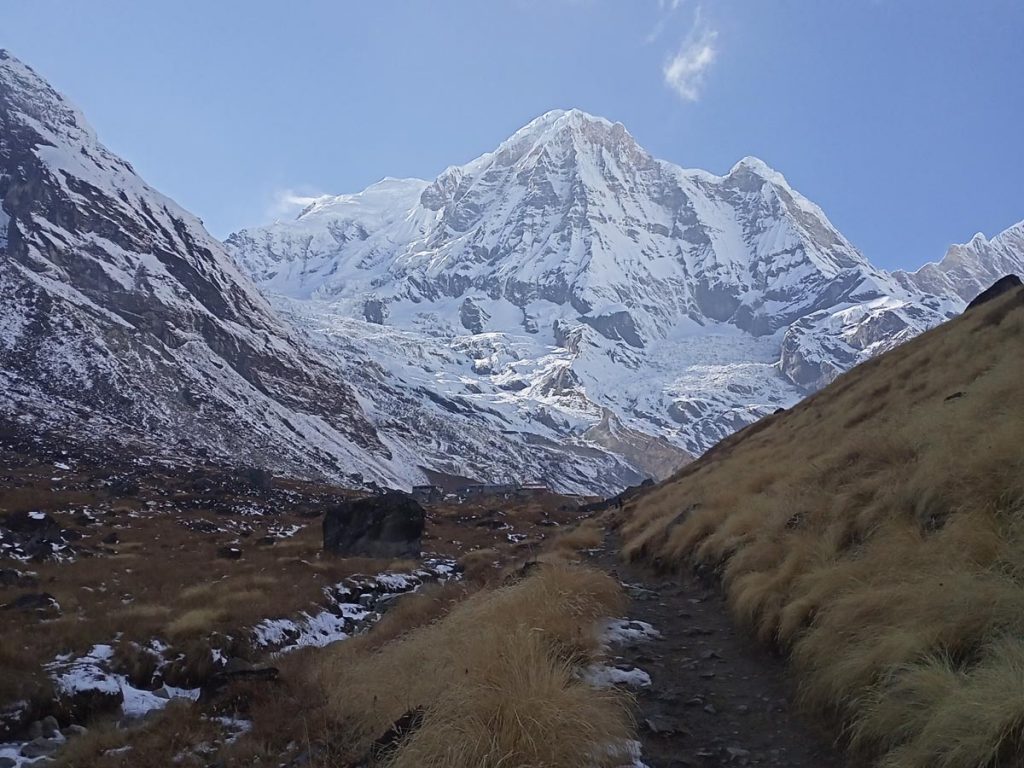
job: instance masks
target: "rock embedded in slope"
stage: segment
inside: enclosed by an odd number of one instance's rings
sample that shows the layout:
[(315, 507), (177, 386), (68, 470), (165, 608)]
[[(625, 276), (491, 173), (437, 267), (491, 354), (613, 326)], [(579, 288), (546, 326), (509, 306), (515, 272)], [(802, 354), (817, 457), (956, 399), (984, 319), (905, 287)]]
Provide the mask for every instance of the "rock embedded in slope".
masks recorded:
[(1009, 291), (1022, 285), (1021, 278), (1014, 274), (1010, 274), (1001, 278), (988, 288), (982, 292), (971, 301), (964, 311), (970, 310), (980, 305), (991, 301)]
[(421, 553), (421, 542), (426, 518), (424, 508), (409, 495), (397, 490), (381, 495), (346, 501), (327, 510), (323, 522), (324, 550), (344, 556), (361, 556), (379, 558), (418, 558)]

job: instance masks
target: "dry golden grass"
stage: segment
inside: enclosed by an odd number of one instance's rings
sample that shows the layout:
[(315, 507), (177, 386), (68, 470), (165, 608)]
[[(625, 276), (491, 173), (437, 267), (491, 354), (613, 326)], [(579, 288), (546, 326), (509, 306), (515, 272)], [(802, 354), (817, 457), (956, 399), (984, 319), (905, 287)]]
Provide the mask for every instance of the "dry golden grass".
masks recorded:
[(572, 553), (577, 553), (584, 550), (597, 548), (602, 544), (604, 537), (604, 530), (596, 520), (588, 518), (572, 529), (555, 537), (547, 548), (549, 550), (559, 550)]
[(432, 604), (427, 610), (411, 606), (391, 620), (402, 627), (400, 633), (384, 622), (364, 636), (304, 656), (293, 671), (310, 679), (307, 689), (317, 691), (323, 705), (315, 717), (332, 733), (343, 733), (350, 756), (359, 757), (404, 714), (419, 707), (425, 710), (423, 725), (388, 758), (393, 765), (466, 765), (597, 766), (611, 764), (603, 749), (626, 738), (632, 733), (627, 700), (617, 694), (594, 691), (575, 677), (577, 668), (599, 654), (598, 618), (618, 613), (624, 601), (618, 583), (603, 573), (579, 567), (542, 566), (526, 579), (498, 588), (484, 589), (455, 604), (443, 593), (423, 596)]
[(520, 625), (513, 633), (467, 647), (468, 655), (459, 662), (468, 671), (454, 680), (426, 709), (422, 726), (411, 734), (385, 763), (392, 768), (453, 768), (515, 766), (547, 766), (563, 768), (622, 765), (615, 752), (631, 734), (626, 703), (618, 693), (595, 690), (577, 678), (574, 661), (553, 653), (548, 639), (537, 630)]
[(1024, 757), (1024, 690), (1020, 648), (1024, 620), (1024, 290), (1016, 290), (855, 369), (793, 409), (767, 418), (725, 441), (676, 476), (630, 504), (621, 517), (627, 558), (645, 558), (667, 568), (693, 560), (719, 568), (736, 618), (764, 640), (789, 650), (807, 704), (847, 725), (855, 746), (893, 768), (936, 766), (959, 768), (1009, 764)]

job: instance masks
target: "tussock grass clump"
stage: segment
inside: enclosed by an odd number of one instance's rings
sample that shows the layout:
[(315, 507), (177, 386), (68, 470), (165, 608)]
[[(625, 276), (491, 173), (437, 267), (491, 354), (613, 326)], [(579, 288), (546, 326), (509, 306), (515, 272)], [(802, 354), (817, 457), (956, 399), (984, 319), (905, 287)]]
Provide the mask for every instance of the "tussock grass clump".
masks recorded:
[(606, 691), (597, 691), (577, 678), (572, 660), (555, 655), (542, 634), (521, 626), (513, 634), (470, 649), (471, 655), (462, 661), (470, 671), (454, 681), (425, 711), (423, 725), (412, 733), (386, 763), (393, 768), (418, 768), (431, 765), (437, 768), (492, 767), (508, 765), (552, 766), (584, 766), (613, 765), (611, 750), (630, 736), (629, 724), (621, 695)]
[(574, 528), (555, 537), (547, 549), (554, 551), (559, 551), (567, 553), (577, 553), (581, 551), (598, 547), (602, 544), (604, 537), (604, 530), (595, 519), (587, 519)]
[(440, 619), (421, 625), (380, 646), (374, 635), (384, 627), (307, 658), (324, 696), (324, 715), (358, 752), (366, 749), (408, 711), (423, 710), (423, 724), (398, 744), (388, 756), (389, 765), (485, 766), (512, 765), (561, 766), (599, 766), (612, 763), (607, 748), (629, 737), (632, 730), (627, 702), (619, 693), (595, 691), (576, 677), (575, 671), (600, 653), (597, 625), (600, 618), (618, 613), (624, 605), (619, 585), (604, 573), (580, 567), (544, 564), (529, 577), (502, 587), (481, 590), (455, 605)]
[(1024, 636), (1024, 408), (1024, 290), (1014, 291), (863, 365), (787, 412), (771, 416), (721, 443), (696, 462), (628, 506), (622, 526), (626, 557), (649, 559), (670, 568), (694, 561), (719, 568), (735, 617), (765, 641), (788, 651), (799, 678), (804, 702), (843, 724), (855, 747), (895, 768), (934, 766), (957, 768), (1010, 764), (1024, 759), (1021, 710), (1024, 696), (1020, 649)]

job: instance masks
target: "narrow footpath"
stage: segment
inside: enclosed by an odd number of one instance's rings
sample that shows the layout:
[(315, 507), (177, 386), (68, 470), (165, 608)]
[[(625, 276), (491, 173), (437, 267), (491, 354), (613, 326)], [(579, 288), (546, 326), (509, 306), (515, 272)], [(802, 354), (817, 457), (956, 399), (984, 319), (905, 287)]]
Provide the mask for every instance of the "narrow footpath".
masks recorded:
[(651, 686), (637, 691), (639, 737), (643, 746), (642, 761), (651, 768), (703, 768), (711, 766), (769, 766), (775, 768), (842, 768), (847, 765), (824, 730), (796, 713), (792, 680), (783, 660), (771, 654), (734, 625), (719, 587), (709, 587), (690, 573), (660, 577), (642, 566), (619, 562), (614, 538), (608, 537), (608, 545), (591, 555), (592, 564), (609, 572), (625, 585), (631, 602), (625, 616), (651, 624), (661, 635), (660, 639), (615, 648), (615, 665), (644, 669), (651, 677)]

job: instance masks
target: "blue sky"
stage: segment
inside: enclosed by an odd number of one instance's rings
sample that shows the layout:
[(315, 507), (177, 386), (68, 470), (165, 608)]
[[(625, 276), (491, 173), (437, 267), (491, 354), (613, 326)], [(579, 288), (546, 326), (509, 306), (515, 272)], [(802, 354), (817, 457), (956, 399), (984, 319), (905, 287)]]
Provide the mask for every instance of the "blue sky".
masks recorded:
[(383, 176), (434, 176), (448, 165), (463, 163), (492, 148), (518, 127), (550, 108), (576, 107), (622, 122), (654, 156), (722, 174), (743, 155), (758, 155), (824, 208), (835, 224), (879, 266), (912, 266), (941, 257), (948, 243), (966, 241), (977, 230), (991, 235), (1024, 217), (1024, 4), (1016, 0), (704, 0), (482, 0), (229, 2), (106, 0), (102, 2), (0, 1), (0, 44), (31, 65), (83, 109), (107, 146), (128, 158), (149, 182), (199, 215), (217, 236), (291, 212), (290, 200), (314, 193), (355, 192)]

